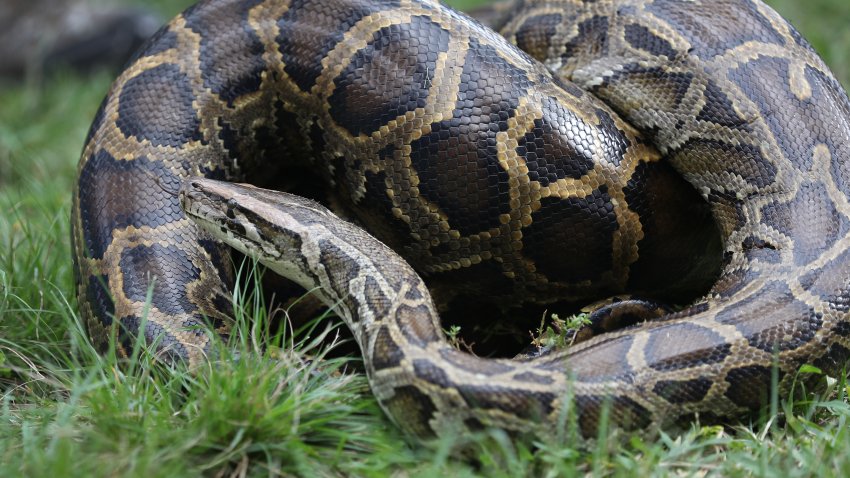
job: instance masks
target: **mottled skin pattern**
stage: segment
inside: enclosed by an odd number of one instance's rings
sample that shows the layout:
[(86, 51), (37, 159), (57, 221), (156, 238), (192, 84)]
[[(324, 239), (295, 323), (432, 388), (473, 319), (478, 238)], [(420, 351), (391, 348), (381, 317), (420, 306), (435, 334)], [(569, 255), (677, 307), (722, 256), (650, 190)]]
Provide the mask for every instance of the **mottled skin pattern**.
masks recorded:
[[(583, 435), (594, 435), (604, 403), (611, 403), (611, 421), (628, 429), (667, 424), (692, 415), (728, 417), (761, 407), (769, 391), (773, 363), (785, 388), (804, 362), (836, 373), (848, 358), (850, 175), (850, 101), (824, 64), (794, 29), (761, 2), (655, 0), (523, 2), (509, 16), (502, 34), (542, 63), (536, 62), (487, 29), (433, 2), (354, 0), (310, 1), (212, 0), (193, 6), (165, 27), (117, 79), (95, 120), (80, 163), (72, 220), (80, 305), (94, 341), (105, 343), (114, 329), (125, 351), (147, 312), (146, 337), (166, 359), (199, 363), (208, 352), (211, 333), (227, 334), (232, 280), (228, 251), (181, 212), (177, 191), (189, 176), (241, 180), (313, 195), (366, 228), (427, 277), (440, 304), (457, 294), (493, 294), (494, 302), (594, 300), (625, 291), (660, 296), (711, 287), (711, 291), (686, 310), (528, 361), (481, 360), (446, 346), (427, 290), (399, 259), (312, 206), (252, 190), (233, 201), (221, 200), (234, 190), (214, 191), (233, 218), (218, 235), (242, 239), (251, 223), (270, 243), (277, 219), (290, 218), (275, 234), (293, 241), (312, 229), (316, 249), (290, 248), (292, 265), (274, 267), (307, 285), (323, 285), (321, 296), (338, 307), (359, 342), (376, 396), (397, 424), (419, 436), (484, 425), (547, 433), (573, 403)], [(253, 193), (283, 207), (259, 228)], [(713, 286), (704, 279), (719, 260), (722, 273)]]

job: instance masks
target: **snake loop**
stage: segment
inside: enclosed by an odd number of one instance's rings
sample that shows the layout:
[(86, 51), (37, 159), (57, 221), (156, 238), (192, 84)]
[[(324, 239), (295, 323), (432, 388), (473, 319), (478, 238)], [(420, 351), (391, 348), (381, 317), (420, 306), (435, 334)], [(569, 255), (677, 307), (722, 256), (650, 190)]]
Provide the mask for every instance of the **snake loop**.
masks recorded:
[[(94, 341), (103, 344), (116, 329), (120, 348), (131, 351), (133, 338), (144, 334), (167, 360), (203, 361), (211, 345), (207, 324), (218, 334), (229, 333), (233, 276), (224, 239), (336, 303), (362, 349), (373, 392), (395, 422), (417, 436), (432, 436), (460, 426), (546, 432), (568, 408), (576, 413), (582, 434), (594, 435), (604, 407), (611, 404), (611, 422), (626, 428), (660, 427), (693, 416), (727, 418), (761, 407), (769, 391), (775, 366), (781, 387), (788, 387), (802, 363), (837, 374), (850, 355), (850, 99), (821, 60), (791, 25), (759, 0), (518, 0), (500, 35), (432, 0), (205, 0), (185, 11), (160, 31), (118, 77), (97, 114), (80, 160), (72, 214), (72, 236), (80, 307)], [(565, 350), (522, 361), (480, 359), (454, 350), (443, 340), (436, 310), (460, 296), (490, 297), (496, 305), (564, 300), (591, 302), (625, 292), (661, 300), (703, 293), (688, 308), (633, 327), (601, 334)], [(238, 180), (321, 199), (335, 213), (359, 224), (377, 240), (311, 201), (295, 196), (214, 181)], [(149, 287), (153, 292), (145, 329), (139, 330)]]

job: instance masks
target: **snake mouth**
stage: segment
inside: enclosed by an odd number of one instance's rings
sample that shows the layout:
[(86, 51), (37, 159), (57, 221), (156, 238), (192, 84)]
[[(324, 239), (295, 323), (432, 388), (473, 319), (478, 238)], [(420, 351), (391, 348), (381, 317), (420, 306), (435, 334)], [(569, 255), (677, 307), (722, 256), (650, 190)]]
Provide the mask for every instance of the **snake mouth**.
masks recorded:
[(214, 194), (199, 181), (195, 180), (190, 180), (183, 183), (178, 193), (178, 197), (180, 205), (187, 217), (191, 218), (198, 224), (203, 225), (207, 228), (214, 227), (228, 220), (227, 213), (223, 211), (219, 205), (223, 199), (220, 195)]
[(181, 207), (186, 215), (201, 227), (219, 240), (247, 255), (254, 257), (259, 260), (275, 260), (279, 255), (276, 250), (268, 247), (262, 239), (262, 235), (248, 218), (245, 210), (233, 199), (232, 194), (228, 194), (228, 190), (240, 186), (204, 179), (191, 179), (184, 182), (178, 194)]

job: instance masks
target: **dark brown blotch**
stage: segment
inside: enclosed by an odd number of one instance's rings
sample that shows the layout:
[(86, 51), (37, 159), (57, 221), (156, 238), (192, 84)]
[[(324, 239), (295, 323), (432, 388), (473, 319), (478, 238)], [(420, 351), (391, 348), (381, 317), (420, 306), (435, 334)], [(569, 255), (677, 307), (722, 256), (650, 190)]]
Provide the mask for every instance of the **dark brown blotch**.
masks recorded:
[(553, 99), (548, 99), (543, 102), (543, 118), (534, 120), (534, 128), (518, 140), (516, 149), (517, 155), (523, 158), (528, 169), (529, 178), (544, 187), (560, 179), (570, 178), (578, 179), (594, 168), (593, 157), (594, 148), (593, 141), (595, 130), (579, 119), (575, 114)]
[(835, 206), (825, 186), (819, 182), (804, 182), (799, 185), (796, 195), (790, 202), (772, 202), (762, 208), (763, 221), (793, 239), (794, 262), (800, 266), (804, 266), (817, 259), (838, 240), (850, 234), (850, 224), (847, 219)]
[[(334, 291), (339, 298), (352, 313), (352, 317), (355, 322), (359, 321), (358, 313), (362, 305), (361, 300), (354, 294), (350, 292), (349, 287), (352, 281), (360, 277), (360, 265), (354, 260), (350, 260), (347, 254), (330, 240), (321, 240), (318, 244), (320, 255), (319, 260), (329, 278)], [(300, 267), (304, 270), (310, 270), (307, 268)]]
[(583, 382), (605, 382), (616, 380), (631, 382), (634, 371), (628, 364), (627, 355), (632, 346), (634, 337), (628, 335), (624, 335), (615, 338), (601, 339), (592, 346), (584, 349), (580, 353), (572, 355), (569, 362), (569, 372), (577, 380)]
[(364, 292), (365, 300), (369, 303), (369, 308), (373, 311), (376, 320), (384, 320), (391, 309), (390, 298), (386, 296), (376, 280), (371, 276), (367, 276), (364, 285)]
[(645, 51), (655, 56), (665, 56), (668, 60), (672, 60), (678, 56), (678, 52), (673, 48), (670, 42), (656, 34), (643, 25), (628, 23), (624, 28), (625, 39), (633, 48)]
[(195, 98), (190, 79), (175, 64), (163, 64), (143, 71), (125, 82), (119, 96), (118, 115), (116, 125), (127, 138), (133, 137), (140, 141), (148, 141), (155, 146), (182, 147), (191, 142), (201, 140), (200, 121), (193, 105)]
[(448, 388), (453, 386), (453, 381), (447, 376), (446, 372), (429, 360), (425, 359), (417, 359), (413, 361), (414, 373), (416, 377), (429, 383), (444, 388)]
[(481, 44), (474, 38), (469, 41), (469, 50), (465, 58), (455, 109), (451, 119), (432, 124), (431, 133), (411, 143), (411, 163), (419, 178), (419, 194), (438, 206), (447, 217), (452, 228), (464, 235), (469, 235), (500, 226), (499, 216), (510, 211), (510, 190), (508, 174), (500, 167), (496, 134), (508, 130), (508, 120), (513, 117), (520, 98), (532, 86), (524, 71), (508, 63), (493, 47)]
[[(771, 390), (772, 376), (771, 368), (757, 365), (737, 367), (728, 372), (725, 380), (728, 384), (728, 388), (725, 394), (731, 401), (738, 405), (751, 410), (756, 410), (768, 403), (769, 395)], [(778, 379), (781, 379), (781, 372), (778, 371), (779, 375)]]
[(419, 438), (431, 438), (435, 437), (434, 431), (430, 428), (429, 423), (436, 411), (436, 407), (431, 399), (414, 386), (410, 385), (394, 388), (394, 395), (383, 403), (389, 415), (401, 420), (398, 425)]
[(523, 253), (534, 261), (537, 271), (545, 275), (551, 281), (573, 283), (585, 280), (597, 279), (613, 267), (613, 234), (619, 227), (614, 205), (607, 191), (607, 187), (603, 186), (584, 198), (548, 198), (541, 200), (541, 207), (532, 214), (532, 224), (523, 230)]
[[(843, 313), (850, 311), (850, 279), (847, 278), (846, 271), (850, 269), (850, 251), (844, 251), (837, 257), (819, 268), (815, 268), (803, 274), (799, 279), (801, 286), (816, 295), (833, 309)], [(839, 326), (839, 330), (846, 331), (845, 336), (850, 336), (850, 326), (842, 322)]]
[(121, 253), (119, 264), (123, 277), (123, 292), (130, 301), (145, 302), (149, 291), (151, 295), (151, 305), (168, 314), (192, 313), (197, 311), (197, 306), (193, 303), (188, 294), (189, 285), (200, 278), (200, 271), (191, 260), (188, 252), (173, 246), (165, 246), (154, 244), (148, 246), (142, 245), (125, 249)]
[[(187, 27), (200, 36), (200, 63), (204, 85), (232, 106), (234, 101), (240, 96), (255, 92), (260, 88), (262, 81), (262, 73), (266, 67), (262, 57), (265, 51), (263, 44), (250, 25), (248, 19), (249, 11), (261, 2), (259, 0), (247, 0), (220, 4), (204, 4), (188, 11), (184, 15)], [(220, 35), (225, 30), (228, 35)]]
[(742, 241), (742, 250), (750, 261), (757, 260), (766, 263), (772, 263), (776, 264), (781, 262), (782, 258), (778, 247), (768, 240), (763, 239), (755, 236), (749, 236)]
[(660, 326), (652, 330), (644, 350), (647, 364), (655, 370), (664, 371), (680, 370), (698, 366), (716, 364), (722, 362), (730, 353), (730, 345), (723, 336), (709, 329), (686, 323), (674, 323)]
[(605, 332), (620, 330), (639, 323), (659, 318), (672, 311), (669, 307), (654, 301), (639, 299), (624, 299), (614, 298), (613, 302), (599, 307), (591, 311), (587, 318), (589, 322), (578, 331), (584, 341), (591, 336), (599, 335)]
[(511, 370), (511, 366), (497, 361), (484, 359), (465, 353), (459, 351), (453, 348), (445, 348), (440, 350), (440, 356), (454, 366), (469, 373), (474, 374), (494, 375), (504, 373)]
[(108, 289), (109, 276), (105, 274), (103, 275), (91, 275), (85, 288), (87, 303), (88, 303), (97, 319), (103, 326), (108, 327), (113, 323), (115, 310), (114, 301)]
[(725, 272), (719, 277), (717, 281), (711, 289), (712, 293), (717, 295), (721, 298), (728, 298), (733, 296), (742, 290), (750, 283), (759, 279), (761, 275), (751, 268), (733, 270)]
[[(636, 113), (644, 110), (675, 111), (680, 107), (694, 79), (694, 74), (686, 72), (672, 72), (663, 67), (647, 66), (642, 63), (630, 63), (622, 66), (610, 76), (606, 77), (604, 83), (592, 89), (613, 108), (642, 130), (648, 139), (652, 139), (659, 125), (653, 122), (669, 120), (666, 116), (646, 117), (636, 117)], [(625, 90), (642, 91), (646, 95), (629, 97), (621, 94)], [(684, 124), (677, 124), (680, 129)]]
[(557, 26), (562, 22), (562, 15), (558, 13), (550, 13), (548, 14), (536, 15), (526, 19), (516, 30), (514, 34), (516, 45), (532, 57), (539, 61), (543, 61), (548, 58), (551, 46), (551, 41), (555, 34)]
[(370, 135), (392, 120), (407, 113), (426, 106), (434, 75), (439, 74), (437, 67), (438, 55), (448, 50), (449, 32), (437, 24), (422, 16), (415, 16), (407, 23), (393, 24), (374, 33), (373, 38), (365, 48), (355, 53), (350, 63), (334, 81), (335, 88), (328, 100), (331, 116), (337, 124), (353, 135)]
[(703, 3), (685, 2), (678, 0), (656, 0), (646, 5), (646, 11), (666, 22), (689, 41), (692, 46), (690, 53), (704, 59), (713, 58), (747, 42), (756, 42), (783, 45), (782, 35), (776, 31), (768, 20), (761, 15), (753, 2), (749, 0), (718, 0)]
[[(336, 168), (340, 198), (348, 202), (353, 214), (370, 233), (392, 249), (401, 253), (414, 244), (410, 225), (394, 214), (395, 202), (393, 198), (408, 197), (413, 189), (406, 174), (394, 167), (376, 172), (368, 170), (362, 171), (362, 177), (366, 179), (364, 185), (366, 194), (356, 202), (348, 198), (357, 198), (356, 189), (361, 173), (353, 171), (347, 162)], [(379, 153), (382, 160), (394, 162), (394, 146), (389, 146)], [(404, 211), (417, 217), (419, 211), (415, 209)]]
[[(630, 398), (623, 396), (588, 396), (578, 395), (574, 399), (578, 412), (578, 423), (582, 436), (586, 438), (594, 438), (600, 435), (600, 426), (615, 426), (625, 431), (644, 430), (652, 424), (652, 416), (647, 409)], [(607, 421), (603, 420), (607, 416)]]
[(431, 343), (439, 342), (442, 338), (442, 332), (434, 328), (431, 321), (430, 316), (432, 312), (427, 306), (421, 304), (413, 307), (403, 304), (396, 309), (396, 320), (400, 329), (407, 340), (416, 346), (420, 347), (424, 347)]
[(698, 402), (704, 399), (706, 395), (709, 391), (713, 383), (710, 379), (702, 378), (703, 377), (689, 380), (666, 380), (657, 382), (652, 391), (673, 404), (681, 404)]
[(293, 0), (288, 9), (278, 21), (279, 33), (277, 41), (285, 65), (284, 69), (302, 91), (309, 92), (322, 70), (322, 60), (343, 38), (345, 33), (364, 17), (381, 10), (395, 8), (399, 5), (397, 1), (348, 3), (342, 2), (315, 2), (307, 0)]
[(104, 150), (100, 150), (88, 158), (81, 169), (78, 179), (79, 204), (83, 235), (87, 257), (101, 259), (112, 240), (113, 231), (132, 226), (138, 228), (145, 226), (154, 228), (185, 218), (176, 195), (182, 180), (173, 174), (163, 163), (150, 161), (143, 156), (129, 161), (117, 160)]
[[(138, 337), (140, 337), (141, 327), (144, 326), (143, 337), (147, 346), (155, 345), (157, 359), (166, 364), (174, 364), (185, 360), (188, 356), (187, 350), (184, 344), (173, 335), (164, 327), (157, 323), (132, 315), (120, 317), (119, 324), (118, 345), (123, 355), (129, 356), (133, 351)], [(194, 333), (198, 335), (204, 334), (203, 329)]]
[(405, 355), (403, 351), (395, 341), (386, 326), (381, 326), (376, 335), (374, 349), (374, 354), (372, 357), (372, 365), (376, 371), (398, 366), (401, 362)]
[(703, 93), (704, 104), (697, 116), (697, 121), (704, 121), (744, 131), (750, 131), (751, 129), (749, 122), (739, 116), (729, 96), (720, 88), (714, 80), (708, 79), (705, 89)]
[(717, 315), (716, 320), (720, 323), (734, 325), (753, 346), (770, 353), (792, 350), (809, 344), (823, 323), (821, 314), (816, 312), (808, 305), (796, 299), (786, 283), (777, 281), (765, 284), (759, 292), (728, 307)]
[(471, 408), (492, 409), (499, 410), (516, 416), (520, 418), (531, 420), (541, 420), (549, 416), (554, 408), (554, 402), (557, 396), (551, 393), (517, 389), (493, 385), (481, 385), (457, 384), (457, 390)]
[[(764, 157), (760, 149), (751, 145), (730, 143), (709, 139), (696, 138), (687, 141), (670, 156), (671, 163), (678, 166), (702, 169), (715, 180), (733, 175), (741, 178), (748, 183), (759, 188), (763, 188), (775, 182), (777, 170), (775, 165)], [(711, 196), (708, 202), (713, 203)], [(734, 193), (730, 199), (734, 201)]]
[(225, 284), (231, 284), (234, 282), (233, 259), (231, 256), (231, 248), (221, 242), (210, 239), (202, 239), (198, 241), (199, 246), (204, 250), (219, 278)]
[(577, 34), (573, 37), (564, 45), (562, 59), (567, 60), (571, 58), (590, 59), (603, 57), (607, 55), (609, 46), (608, 35), (609, 27), (608, 29), (609, 22), (607, 17), (595, 16), (582, 22), (577, 25)]

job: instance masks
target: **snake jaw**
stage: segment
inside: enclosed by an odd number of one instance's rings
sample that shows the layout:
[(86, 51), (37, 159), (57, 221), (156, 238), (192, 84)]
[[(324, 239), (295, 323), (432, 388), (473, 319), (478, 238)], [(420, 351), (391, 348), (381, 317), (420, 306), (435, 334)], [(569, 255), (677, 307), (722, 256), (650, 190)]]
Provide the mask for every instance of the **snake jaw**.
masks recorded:
[[(234, 194), (234, 190), (243, 186), (219, 182), (202, 178), (193, 178), (183, 182), (178, 195), (180, 204), (186, 215), (215, 237), (229, 244), (236, 249), (257, 259), (262, 262), (279, 259), (280, 253), (275, 248), (270, 248), (252, 221), (248, 220), (244, 211)], [(251, 246), (244, 245), (249, 242)]]

